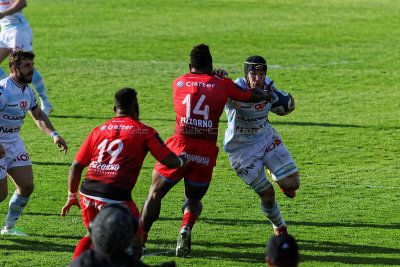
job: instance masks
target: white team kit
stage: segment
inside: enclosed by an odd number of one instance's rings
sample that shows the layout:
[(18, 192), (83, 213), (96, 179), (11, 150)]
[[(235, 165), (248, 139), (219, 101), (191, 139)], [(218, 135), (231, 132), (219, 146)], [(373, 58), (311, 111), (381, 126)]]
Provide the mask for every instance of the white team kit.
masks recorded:
[(30, 165), (32, 164), (19, 133), (24, 121), (27, 111), (35, 109), (38, 105), (34, 91), (28, 86), (22, 87), (17, 84), (12, 78), (8, 77), (0, 81), (0, 142), (6, 151), (6, 156), (0, 159), (0, 179), (5, 178), (7, 170), (13, 167)]
[[(269, 123), (268, 116), (271, 106), (270, 102), (249, 103), (241, 102), (229, 99), (225, 107), (228, 120), (228, 127), (226, 131), (223, 146), (224, 151), (228, 153), (229, 160), (232, 167), (241, 179), (247, 184), (256, 192), (262, 191), (269, 187), (270, 183), (265, 173), (264, 166), (271, 171), (273, 179), (278, 181), (283, 178), (293, 173), (298, 171), (297, 167), (289, 151), (283, 144), (281, 137), (273, 127)], [(249, 88), (242, 77), (235, 80), (235, 84), (242, 88)], [(264, 85), (269, 84), (271, 81), (267, 76)], [(276, 89), (273, 84), (272, 88)]]
[[(21, 50), (32, 51), (32, 43), (33, 37), (31, 29), (29, 24), (27, 20), (21, 10), (11, 15), (6, 16), (2, 19), (0, 21), (1, 30), (0, 35), (0, 47), (5, 48), (9, 48), (15, 50)], [(0, 0), (0, 12), (5, 10), (14, 4), (14, 0)]]

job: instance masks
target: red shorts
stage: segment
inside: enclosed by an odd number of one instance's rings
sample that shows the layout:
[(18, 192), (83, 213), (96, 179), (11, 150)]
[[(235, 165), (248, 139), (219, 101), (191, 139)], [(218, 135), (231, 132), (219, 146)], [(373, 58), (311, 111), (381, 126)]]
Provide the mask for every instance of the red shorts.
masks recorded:
[(207, 185), (211, 182), (213, 169), (216, 164), (216, 161), (219, 149), (214, 142), (180, 136), (181, 135), (175, 135), (167, 140), (166, 144), (169, 149), (177, 155), (184, 154), (190, 162), (186, 167), (182, 168), (170, 169), (163, 165), (157, 162), (154, 169), (162, 176), (165, 181), (172, 183), (177, 183), (183, 178), (192, 185), (199, 186), (203, 186)]
[[(100, 210), (103, 205), (107, 204), (107, 202), (104, 202), (93, 199), (80, 194), (80, 202), (83, 220), (84, 223), (87, 229), (89, 227), (89, 223), (96, 217)], [(139, 220), (139, 229), (137, 233), (136, 232), (136, 236), (141, 236), (143, 233), (143, 224), (140, 218), (140, 214), (135, 202), (131, 201), (133, 202), (124, 202), (120, 204), (125, 205), (131, 210), (133, 217)]]

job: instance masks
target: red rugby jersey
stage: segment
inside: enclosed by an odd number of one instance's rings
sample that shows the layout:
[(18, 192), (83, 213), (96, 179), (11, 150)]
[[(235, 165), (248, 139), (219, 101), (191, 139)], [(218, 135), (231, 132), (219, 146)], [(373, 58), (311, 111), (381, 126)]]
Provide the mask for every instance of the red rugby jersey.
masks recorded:
[(94, 129), (89, 135), (81, 147), (74, 159), (87, 167), (86, 179), (82, 184), (80, 190), (83, 194), (117, 200), (131, 201), (131, 192), (136, 182), (145, 157), (148, 151), (159, 161), (162, 161), (165, 157), (171, 153), (154, 129), (128, 116), (118, 116), (108, 121), (104, 124)]
[(217, 140), (219, 119), (223, 111), (228, 98), (231, 98), (238, 101), (245, 102), (250, 98), (251, 92), (247, 89), (240, 89), (236, 87), (231, 79), (227, 78), (221, 78), (217, 76), (201, 73), (194, 73), (192, 72), (178, 78), (173, 82), (173, 93), (174, 109), (176, 113), (176, 118), (175, 133), (181, 135), (197, 139), (201, 139), (216, 142)]

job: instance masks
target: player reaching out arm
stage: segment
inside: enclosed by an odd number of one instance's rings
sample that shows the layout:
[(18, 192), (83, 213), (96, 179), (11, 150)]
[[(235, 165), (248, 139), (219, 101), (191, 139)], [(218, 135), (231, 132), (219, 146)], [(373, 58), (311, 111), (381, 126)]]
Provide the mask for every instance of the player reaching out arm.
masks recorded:
[(230, 98), (240, 101), (247, 101), (254, 102), (267, 101), (271, 98), (267, 93), (260, 89), (249, 90), (236, 87), (232, 80), (214, 75), (220, 75), (219, 71), (213, 71), (212, 57), (208, 46), (203, 43), (194, 47), (190, 54), (189, 73), (177, 78), (173, 83), (173, 96), (174, 108), (176, 115), (175, 134), (167, 140), (166, 145), (173, 151), (179, 154), (184, 153), (188, 159), (189, 163), (185, 168), (170, 170), (156, 162), (152, 177), (152, 184), (142, 210), (144, 237), (145, 243), (152, 224), (158, 219), (161, 208), (161, 202), (164, 197), (175, 184), (184, 178), (184, 192), (185, 202), (182, 207), (183, 215), (183, 221), (178, 236), (176, 255), (180, 257), (186, 257), (190, 251), (191, 233), (193, 227), (202, 210), (202, 205), (201, 201), (208, 189), (218, 153), (217, 140), (219, 119), (223, 111), (226, 101)]
[[(155, 130), (139, 121), (139, 107), (135, 89), (124, 88), (116, 92), (114, 109), (116, 116), (92, 131), (87, 138), (76, 155), (69, 172), (68, 181), (68, 198), (62, 210), (61, 216), (65, 216), (73, 205), (82, 208), (82, 215), (84, 224), (88, 228), (90, 223), (98, 213), (101, 207), (106, 203), (120, 203), (129, 207), (134, 217), (140, 220), (140, 215), (136, 205), (132, 198), (131, 193), (136, 183), (145, 157), (148, 151), (159, 161), (168, 168), (177, 169), (186, 165), (187, 161), (184, 155), (178, 156), (166, 147), (164, 143)], [(93, 244), (87, 234), (77, 245), (74, 255), (74, 259)], [(134, 246), (136, 254), (140, 259), (142, 251), (142, 226), (136, 235)], [(77, 198), (78, 190), (82, 172), (87, 166), (86, 179), (82, 182), (79, 192), (80, 205)]]
[(43, 132), (52, 137), (54, 142), (60, 147), (60, 151), (67, 152), (67, 145), (63, 138), (57, 134), (49, 119), (38, 106), (34, 91), (27, 85), (32, 81), (32, 77), (34, 72), (34, 53), (22, 50), (18, 50), (11, 53), (9, 60), (10, 71), (11, 73), (9, 77), (0, 81), (0, 141), (1, 145), (0, 150), (0, 166), (0, 202), (4, 200), (8, 195), (7, 174), (13, 181), (17, 188), (12, 197), (9, 204), (9, 211), (4, 224), (1, 230), (1, 234), (8, 234), (25, 236), (26, 234), (22, 232), (15, 225), (28, 201), (30, 196), (34, 189), (32, 163), (22, 141), (19, 133), (22, 126), (27, 112), (31, 115), (37, 125)]

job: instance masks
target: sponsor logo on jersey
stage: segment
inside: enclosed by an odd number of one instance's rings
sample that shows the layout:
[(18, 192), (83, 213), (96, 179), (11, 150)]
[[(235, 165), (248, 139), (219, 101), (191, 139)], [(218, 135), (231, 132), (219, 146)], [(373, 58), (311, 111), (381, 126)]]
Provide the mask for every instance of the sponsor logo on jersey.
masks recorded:
[(21, 101), (19, 104), (20, 108), (22, 109), (27, 108), (28, 104), (27, 101)]
[(89, 166), (89, 168), (96, 170), (109, 171), (118, 171), (120, 167), (120, 165), (118, 164), (108, 164), (96, 162), (92, 161)]
[(102, 131), (104, 131), (107, 127), (108, 126), (104, 125), (99, 129)]
[(9, 104), (6, 106), (11, 107), (17, 107), (19, 105), (17, 104)]
[(264, 120), (264, 119), (268, 118), (268, 115), (264, 115), (266, 116), (256, 117), (252, 118), (243, 116), (237, 116), (237, 120), (241, 120), (247, 122), (255, 122), (260, 120)]
[(9, 128), (1, 126), (0, 127), (0, 134), (1, 132), (6, 133), (16, 133), (20, 132), (20, 127)]
[(199, 127), (210, 128), (212, 128), (212, 121), (210, 120), (204, 120), (184, 117), (181, 117), (180, 122), (181, 124), (192, 125)]
[(11, 3), (8, 1), (4, 2), (1, 2), (0, 4), (1, 6), (5, 5), (9, 5)]
[(189, 154), (185, 152), (183, 152), (182, 155), (184, 155), (189, 162), (193, 162), (204, 165), (208, 166), (210, 162), (210, 158), (208, 157), (201, 156), (199, 155), (195, 155)]
[(25, 115), (19, 116), (13, 116), (4, 114), (3, 117), (4, 119), (9, 120), (23, 120), (25, 117)]
[(184, 82), (183, 81), (179, 81), (177, 84), (178, 87), (183, 87), (184, 86)]
[(192, 87), (194, 86), (208, 88), (214, 88), (215, 86), (215, 84), (206, 83), (200, 82), (191, 82), (187, 81), (186, 84), (187, 87)]
[(269, 124), (269, 123), (268, 119), (261, 124), (256, 127), (251, 127), (237, 126), (235, 129), (236, 132), (243, 133), (245, 134), (256, 133), (263, 129), (264, 129), (265, 126)]

